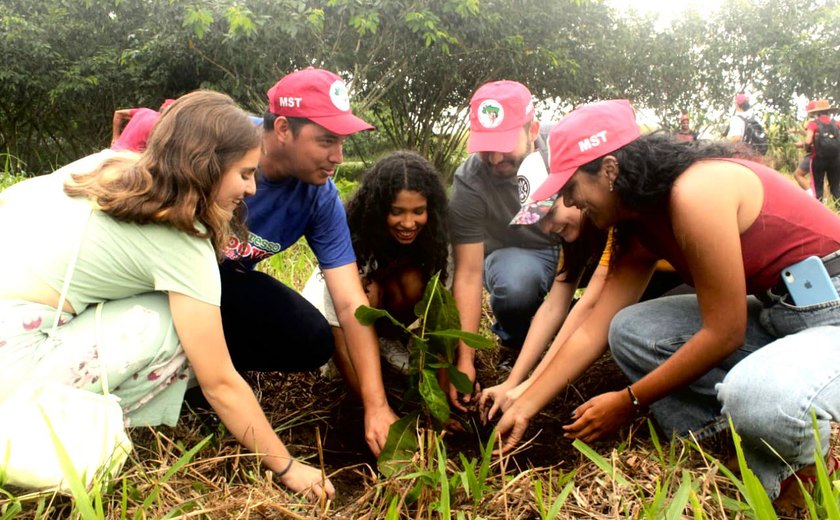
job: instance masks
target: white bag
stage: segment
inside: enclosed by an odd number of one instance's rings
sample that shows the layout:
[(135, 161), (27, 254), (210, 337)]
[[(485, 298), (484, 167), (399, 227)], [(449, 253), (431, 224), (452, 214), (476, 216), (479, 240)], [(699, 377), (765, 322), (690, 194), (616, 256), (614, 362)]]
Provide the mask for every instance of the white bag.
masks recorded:
[[(31, 381), (25, 381), (0, 404), (0, 480), (16, 486), (34, 489), (58, 488), (62, 492), (70, 492), (70, 482), (68, 472), (72, 470), (85, 486), (89, 488), (100, 469), (114, 476), (120, 471), (132, 448), (123, 423), (123, 414), (117, 397), (110, 394), (104, 395), (56, 383)], [(71, 466), (62, 467), (62, 459)]]
[[(123, 416), (118, 397), (110, 394), (101, 331), (101, 316), (103, 303), (98, 303), (95, 313), (95, 323), (100, 369), (101, 394), (54, 382), (39, 380), (24, 380), (0, 404), (0, 484), (7, 483), (26, 488), (39, 489), (56, 489), (69, 494), (73, 479), (79, 479), (88, 489), (100, 472), (114, 477), (122, 468), (132, 447), (125, 430)], [(55, 336), (84, 234), (84, 227), (81, 236), (71, 253), (50, 336)]]

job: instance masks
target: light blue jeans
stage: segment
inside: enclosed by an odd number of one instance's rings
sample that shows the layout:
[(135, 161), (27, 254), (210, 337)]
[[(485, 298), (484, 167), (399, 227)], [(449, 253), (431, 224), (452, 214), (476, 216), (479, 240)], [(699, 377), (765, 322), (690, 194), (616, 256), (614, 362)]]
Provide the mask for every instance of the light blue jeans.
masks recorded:
[(512, 247), (495, 250), (484, 259), (484, 285), (490, 295), (490, 304), (495, 320), (491, 329), (500, 339), (503, 345), (514, 348), (520, 348), (526, 337), (531, 320), (552, 285), (558, 262), (558, 248), (534, 249)]
[[(780, 482), (794, 471), (813, 463), (815, 446), (810, 410), (815, 412), (822, 442), (821, 453), (827, 454), (831, 421), (840, 420), (840, 302), (797, 308), (781, 300), (767, 308), (755, 298), (748, 297), (748, 323), (744, 345), (694, 383), (649, 406), (655, 418), (665, 431), (684, 436), (693, 431), (700, 439), (725, 429), (729, 417), (741, 437), (747, 462), (760, 480), (771, 498), (778, 496)], [(609, 340), (614, 360), (631, 380), (636, 381), (665, 361), (702, 327), (699, 308), (695, 295), (682, 295), (661, 298), (637, 304), (622, 310), (611, 323)], [(840, 291), (840, 276), (832, 280)]]

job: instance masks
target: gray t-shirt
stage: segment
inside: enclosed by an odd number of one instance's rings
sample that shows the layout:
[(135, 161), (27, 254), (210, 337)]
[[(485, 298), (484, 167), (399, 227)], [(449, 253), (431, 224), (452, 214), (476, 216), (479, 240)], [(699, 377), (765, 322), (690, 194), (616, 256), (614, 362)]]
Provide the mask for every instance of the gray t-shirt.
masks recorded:
[[(529, 249), (542, 249), (557, 245), (535, 225), (525, 226), (509, 226), (510, 222), (521, 206), (517, 176), (503, 179), (492, 176), (488, 166), (481, 162), (477, 154), (472, 154), (456, 171), (453, 183), (453, 192), (449, 204), (449, 213), (451, 233), (451, 240), (454, 245), (483, 242), (485, 256), (497, 249), (509, 247), (517, 247)], [(536, 143), (537, 150), (544, 154), (547, 150), (546, 140), (549, 126), (542, 127)]]

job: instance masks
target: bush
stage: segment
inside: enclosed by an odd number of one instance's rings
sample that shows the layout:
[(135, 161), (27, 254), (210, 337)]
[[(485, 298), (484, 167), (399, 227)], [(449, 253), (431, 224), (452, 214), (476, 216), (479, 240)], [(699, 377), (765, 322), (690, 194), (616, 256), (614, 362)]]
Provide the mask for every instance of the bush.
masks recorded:
[(354, 181), (358, 182), (367, 168), (366, 164), (361, 161), (347, 161), (340, 164), (337, 168), (335, 176), (335, 181), (339, 180)]

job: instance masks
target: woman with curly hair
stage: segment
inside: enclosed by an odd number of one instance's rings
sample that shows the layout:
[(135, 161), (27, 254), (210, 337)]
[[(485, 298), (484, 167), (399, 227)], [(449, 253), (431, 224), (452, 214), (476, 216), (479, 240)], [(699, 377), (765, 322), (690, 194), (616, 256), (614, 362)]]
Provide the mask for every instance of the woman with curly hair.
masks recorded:
[[(802, 479), (813, 478), (816, 452), (827, 455), (831, 421), (840, 420), (840, 297), (840, 218), (777, 172), (761, 164), (740, 157), (740, 149), (725, 143), (679, 142), (662, 133), (640, 136), (632, 106), (624, 99), (583, 105), (562, 120), (550, 133), (551, 173), (534, 197), (559, 193), (566, 204), (576, 206), (601, 229), (616, 226), (612, 263), (603, 290), (592, 311), (529, 388), (507, 410), (497, 426), (508, 450), (521, 440), (530, 418), (579, 376), (610, 347), (614, 359), (633, 383), (623, 389), (595, 396), (576, 408), (564, 436), (590, 442), (616, 431), (647, 406), (665, 432), (702, 438), (727, 429), (729, 419), (742, 438), (747, 463), (773, 499), (785, 488), (799, 489), (790, 473), (798, 470)], [(671, 296), (636, 304), (659, 258), (665, 258), (696, 291), (696, 295)], [(813, 303), (804, 302), (786, 283), (794, 266), (807, 259), (816, 263), (832, 296)], [(815, 413), (823, 445), (815, 445), (810, 414)], [(817, 283), (818, 275), (805, 279)]]
[[(384, 309), (406, 326), (416, 320), (413, 311), (414, 306), (422, 297), (427, 283), (434, 274), (439, 272), (441, 282), (446, 284), (449, 279), (447, 205), (446, 194), (438, 173), (428, 161), (414, 151), (396, 151), (384, 157), (365, 173), (356, 192), (346, 204), (348, 224), (364, 287), (372, 307)], [(307, 283), (303, 295), (322, 311), (332, 326), (336, 341), (336, 362), (351, 387), (358, 390), (358, 382), (348, 358), (343, 333), (338, 325), (329, 295), (317, 270)], [(380, 320), (377, 325), (382, 353), (391, 364), (403, 372), (407, 369), (408, 355), (399, 331)]]
[(229, 431), (249, 450), (260, 453), (262, 463), (293, 491), (333, 495), (333, 486), (317, 469), (294, 459), (270, 425), (252, 391), (233, 366), (223, 334), (220, 310), (221, 287), (218, 260), (232, 233), (245, 233), (240, 212), (243, 199), (255, 192), (254, 177), (261, 152), (259, 131), (228, 95), (201, 90), (179, 98), (159, 118), (141, 155), (108, 151), (82, 159), (50, 175), (21, 182), (0, 193), (0, 241), (19, 247), (19, 253), (0, 258), (0, 401), (27, 380), (56, 382), (98, 393), (105, 381), (119, 399), (128, 426), (175, 425), (188, 384), (195, 381)]

